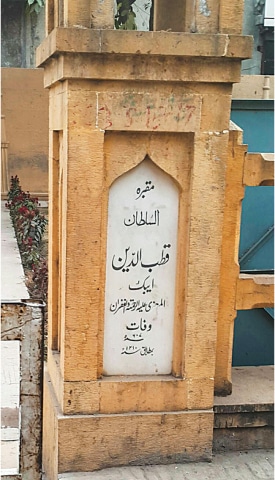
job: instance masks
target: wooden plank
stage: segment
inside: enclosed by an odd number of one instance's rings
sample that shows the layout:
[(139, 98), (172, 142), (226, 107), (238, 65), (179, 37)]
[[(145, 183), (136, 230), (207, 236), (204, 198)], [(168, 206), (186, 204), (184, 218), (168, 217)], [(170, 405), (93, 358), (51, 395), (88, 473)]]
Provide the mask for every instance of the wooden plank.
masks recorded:
[(248, 153), (245, 158), (244, 171), (243, 181), (244, 185), (249, 186), (270, 185), (274, 185), (274, 153)]
[(241, 274), (238, 279), (237, 283), (236, 294), (236, 310), (247, 310), (255, 308), (262, 308), (273, 307), (274, 303), (274, 275), (255, 275)]

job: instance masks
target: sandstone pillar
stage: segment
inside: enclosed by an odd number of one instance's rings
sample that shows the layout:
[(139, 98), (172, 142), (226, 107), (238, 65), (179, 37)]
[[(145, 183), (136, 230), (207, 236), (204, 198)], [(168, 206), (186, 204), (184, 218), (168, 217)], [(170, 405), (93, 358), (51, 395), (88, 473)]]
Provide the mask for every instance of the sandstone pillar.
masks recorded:
[[(179, 32), (156, 31), (152, 32), (118, 31), (109, 28), (112, 8), (109, 2), (81, 1), (48, 4), (48, 35), (38, 50), (37, 64), (44, 68), (45, 87), (50, 89), (50, 228), (49, 341), (44, 404), (44, 464), (48, 478), (55, 479), (58, 473), (73, 471), (87, 471), (115, 465), (175, 462), (211, 458), (213, 429), (213, 404), (222, 230), (232, 84), (240, 80), (240, 61), (250, 55), (251, 38), (241, 36), (239, 30), (231, 35), (231, 23), (227, 32), (222, 2), (209, 2), (208, 11), (195, 10), (196, 33), (190, 33), (190, 2), (177, 2), (183, 27)], [(161, 2), (156, 2), (155, 27), (161, 28)]]

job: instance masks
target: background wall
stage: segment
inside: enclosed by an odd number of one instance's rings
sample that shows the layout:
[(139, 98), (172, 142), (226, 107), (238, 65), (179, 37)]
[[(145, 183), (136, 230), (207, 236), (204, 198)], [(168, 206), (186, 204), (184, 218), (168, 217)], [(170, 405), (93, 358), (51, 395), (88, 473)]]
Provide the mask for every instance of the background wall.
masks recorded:
[(48, 194), (48, 92), (43, 86), (43, 69), (2, 68), (2, 113), (5, 117), (6, 136), (8, 144), (8, 164), (9, 176), (18, 174), (23, 190), (28, 190), (41, 196)]
[(26, 0), (1, 0), (1, 67), (14, 67), (33, 68), (35, 65), (35, 50), (42, 41), (45, 35), (45, 10), (43, 7), (38, 14), (34, 13), (30, 14), (26, 8)]

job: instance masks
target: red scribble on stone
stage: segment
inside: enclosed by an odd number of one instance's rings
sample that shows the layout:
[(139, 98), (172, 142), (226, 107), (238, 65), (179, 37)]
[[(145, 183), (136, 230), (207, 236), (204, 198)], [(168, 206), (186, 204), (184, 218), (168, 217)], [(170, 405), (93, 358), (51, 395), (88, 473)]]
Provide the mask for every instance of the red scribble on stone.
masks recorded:
[(196, 108), (194, 105), (186, 105), (186, 109), (188, 113), (187, 114), (187, 123), (190, 120), (194, 112), (195, 112)]
[(136, 112), (136, 108), (135, 107), (131, 107), (127, 109), (126, 112), (127, 124), (126, 122), (125, 127), (130, 127), (132, 125), (133, 121), (133, 116), (134, 116)]
[(150, 128), (150, 122), (151, 108), (152, 107), (148, 106), (146, 108), (146, 127), (149, 128)]
[(109, 108), (108, 108), (106, 104), (104, 104), (106, 105), (102, 107), (98, 110), (101, 111), (105, 111), (106, 113), (105, 120), (107, 124), (104, 128), (105, 131), (106, 129), (111, 127), (113, 124), (111, 120), (111, 112)]

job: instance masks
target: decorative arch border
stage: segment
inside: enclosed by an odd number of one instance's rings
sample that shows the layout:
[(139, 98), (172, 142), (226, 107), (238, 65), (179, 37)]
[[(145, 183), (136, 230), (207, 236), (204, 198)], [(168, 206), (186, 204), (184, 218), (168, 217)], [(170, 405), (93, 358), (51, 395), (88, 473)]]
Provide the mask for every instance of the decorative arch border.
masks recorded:
[[(179, 213), (177, 246), (177, 259), (175, 297), (174, 327), (172, 371), (172, 376), (178, 378), (184, 378), (185, 317), (186, 305), (185, 295), (187, 284), (189, 230), (191, 182), (193, 162), (193, 133), (143, 133), (106, 132), (105, 137), (105, 150), (104, 154), (105, 168), (105, 180), (103, 188), (103, 211), (101, 228), (102, 248), (102, 254), (101, 258), (106, 259), (102, 262), (101, 275), (101, 283), (102, 287), (100, 306), (100, 324), (98, 340), (98, 378), (103, 376), (104, 311), (106, 274), (107, 234), (108, 208), (109, 190), (114, 181), (131, 170), (148, 158), (175, 182), (179, 190)], [(136, 147), (133, 152), (131, 157), (131, 147)]]

